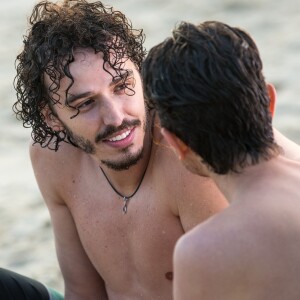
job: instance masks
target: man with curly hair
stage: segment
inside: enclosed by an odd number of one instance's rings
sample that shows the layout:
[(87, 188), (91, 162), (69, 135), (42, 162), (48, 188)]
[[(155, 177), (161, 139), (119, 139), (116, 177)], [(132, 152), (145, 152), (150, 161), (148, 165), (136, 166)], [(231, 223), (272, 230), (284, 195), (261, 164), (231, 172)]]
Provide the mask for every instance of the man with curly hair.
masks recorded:
[(144, 36), (142, 31), (133, 29), (131, 24), (121, 12), (106, 7), (100, 2), (90, 3), (82, 0), (59, 3), (41, 2), (36, 5), (30, 18), (29, 34), (24, 38), (24, 48), (16, 60), (17, 73), (15, 84), (18, 99), (13, 108), (25, 127), (31, 127), (33, 143), (30, 147), (30, 155), (37, 182), (50, 213), (54, 231), (58, 259), (65, 282), (65, 299), (77, 299), (172, 299), (172, 255), (174, 246), (179, 237), (199, 223), (226, 207), (228, 203), (212, 181), (189, 173), (179, 162), (160, 134), (160, 128), (154, 110), (145, 103), (139, 71), (145, 55), (143, 46)]
[(273, 129), (272, 123), (276, 94), (274, 87), (266, 83), (262, 71), (262, 62), (256, 45), (252, 38), (243, 30), (218, 22), (211, 21), (196, 25), (184, 22), (174, 29), (172, 36), (151, 49), (145, 61), (142, 73), (146, 98), (150, 100), (157, 110), (161, 121), (162, 133), (172, 146), (187, 169), (194, 173), (212, 178), (229, 201), (230, 207), (200, 224), (180, 239), (175, 247), (174, 262), (174, 300), (220, 300), (244, 299), (267, 300), (296, 300), (300, 299), (299, 279), (300, 275), (300, 192), (300, 147)]

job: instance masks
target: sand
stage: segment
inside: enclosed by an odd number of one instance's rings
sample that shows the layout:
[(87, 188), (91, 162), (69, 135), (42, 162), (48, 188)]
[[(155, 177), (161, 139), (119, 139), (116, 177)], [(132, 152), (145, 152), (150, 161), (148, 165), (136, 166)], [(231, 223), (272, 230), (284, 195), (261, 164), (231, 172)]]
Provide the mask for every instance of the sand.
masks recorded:
[[(62, 290), (63, 284), (56, 257), (53, 236), (48, 211), (41, 197), (32, 172), (28, 154), (28, 143), (30, 135), (30, 129), (24, 129), (21, 123), (15, 120), (11, 107), (15, 100), (15, 95), (12, 83), (15, 75), (14, 62), (16, 56), (22, 46), (22, 37), (25, 33), (27, 18), (35, 1), (31, 0), (21, 0), (7, 1), (1, 0), (0, 23), (0, 92), (1, 96), (0, 109), (0, 134), (1, 138), (0, 161), (0, 267), (5, 267), (37, 279), (52, 287)], [(187, 0), (183, 1), (175, 0), (113, 0), (105, 2), (125, 13), (129, 17), (136, 28), (143, 28), (147, 37), (145, 45), (147, 49), (159, 42), (171, 33), (173, 26), (182, 20), (197, 22), (209, 20), (217, 20), (246, 29), (255, 39), (260, 50), (264, 65), (264, 73), (267, 80), (275, 85), (278, 93), (277, 108), (274, 121), (275, 127), (295, 141), (300, 143), (300, 104), (297, 99), (300, 92), (300, 80), (298, 75), (300, 71), (300, 40), (299, 36), (300, 20), (300, 0), (251, 0)]]

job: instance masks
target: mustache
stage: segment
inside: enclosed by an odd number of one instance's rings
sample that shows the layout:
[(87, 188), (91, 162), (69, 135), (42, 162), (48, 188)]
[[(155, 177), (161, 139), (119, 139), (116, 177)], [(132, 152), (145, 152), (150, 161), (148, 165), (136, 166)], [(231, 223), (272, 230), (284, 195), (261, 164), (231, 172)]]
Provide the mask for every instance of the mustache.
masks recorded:
[(115, 133), (122, 130), (126, 129), (130, 127), (136, 126), (140, 126), (141, 125), (141, 121), (136, 119), (137, 120), (127, 120), (125, 119), (120, 126), (116, 127), (112, 125), (108, 125), (103, 131), (97, 135), (95, 139), (95, 143), (97, 143)]

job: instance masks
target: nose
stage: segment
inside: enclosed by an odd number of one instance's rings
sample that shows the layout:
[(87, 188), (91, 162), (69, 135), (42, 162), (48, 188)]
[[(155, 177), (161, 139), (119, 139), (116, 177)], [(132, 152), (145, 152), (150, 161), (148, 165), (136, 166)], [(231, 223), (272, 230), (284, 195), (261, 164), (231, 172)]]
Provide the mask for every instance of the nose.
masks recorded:
[(105, 126), (110, 125), (117, 127), (121, 125), (123, 121), (124, 118), (123, 107), (121, 99), (114, 99), (112, 96), (111, 98), (107, 98), (102, 102), (101, 109), (100, 107), (102, 117), (102, 121)]

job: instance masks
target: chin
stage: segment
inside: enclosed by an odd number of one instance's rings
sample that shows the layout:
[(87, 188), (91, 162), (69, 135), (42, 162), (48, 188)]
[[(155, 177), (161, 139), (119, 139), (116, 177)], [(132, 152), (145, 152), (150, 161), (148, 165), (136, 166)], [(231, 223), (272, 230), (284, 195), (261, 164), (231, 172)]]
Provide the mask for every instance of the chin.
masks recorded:
[(131, 167), (135, 165), (142, 159), (144, 150), (145, 149), (141, 148), (134, 153), (127, 151), (122, 159), (116, 160), (101, 160), (101, 163), (109, 168), (114, 170), (116, 171), (120, 171), (127, 170)]

